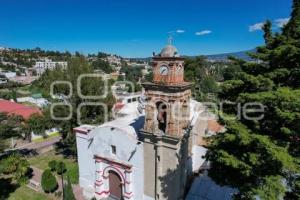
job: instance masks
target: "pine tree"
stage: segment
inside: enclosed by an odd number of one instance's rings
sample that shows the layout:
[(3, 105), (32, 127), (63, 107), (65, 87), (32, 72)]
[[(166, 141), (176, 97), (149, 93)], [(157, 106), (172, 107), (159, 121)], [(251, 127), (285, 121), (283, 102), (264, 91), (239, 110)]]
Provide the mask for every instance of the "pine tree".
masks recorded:
[(263, 27), (264, 35), (264, 37), (266, 45), (269, 45), (272, 41), (273, 37), (272, 32), (271, 26), (272, 28), (272, 24), (270, 20), (267, 20)]
[(298, 39), (300, 38), (300, 0), (293, 0), (293, 10), (291, 16), (291, 18), (288, 24), (284, 27), (283, 32), (283, 33), (285, 36), (293, 38)]
[(66, 185), (64, 185), (64, 196), (63, 200), (76, 200), (76, 199), (73, 192), (72, 185), (70, 179), (70, 178), (68, 175), (67, 178), (68, 181)]
[[(237, 111), (237, 107), (227, 107), (221, 117), (221, 122), (226, 125), (227, 131), (217, 136), (210, 145), (207, 159), (211, 161), (211, 168), (209, 172), (210, 176), (220, 184), (227, 184), (238, 188), (240, 192), (236, 199), (251, 199), (258, 196), (263, 200), (269, 200), (285, 198), (288, 187), (294, 188), (293, 191), (297, 191), (298, 185), (294, 183), (295, 178), (300, 168), (299, 164), (300, 152), (300, 36), (300, 0), (294, 0), (292, 15), (289, 22), (280, 33), (273, 34), (271, 24), (268, 20), (263, 27), (264, 33), (265, 45), (257, 48), (257, 52), (250, 55), (259, 62), (249, 62), (237, 59), (232, 59), (233, 65), (239, 65), (242, 72), (238, 72), (231, 79), (226, 81), (222, 85), (222, 90), (219, 97), (224, 101), (228, 101), (232, 103), (244, 105), (248, 102), (255, 102), (264, 105), (264, 116), (262, 119), (248, 120), (243, 116), (239, 119), (233, 120), (227, 116), (233, 116)], [(283, 185), (282, 182), (287, 182), (288, 186)]]

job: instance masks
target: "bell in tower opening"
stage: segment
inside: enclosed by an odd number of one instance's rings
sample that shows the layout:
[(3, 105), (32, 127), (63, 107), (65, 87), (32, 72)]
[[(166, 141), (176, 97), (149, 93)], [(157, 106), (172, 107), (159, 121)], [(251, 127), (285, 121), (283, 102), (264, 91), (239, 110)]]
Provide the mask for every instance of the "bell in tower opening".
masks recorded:
[(157, 102), (156, 105), (156, 107), (158, 111), (157, 119), (158, 121), (158, 126), (159, 130), (160, 130), (164, 133), (165, 133), (167, 121), (167, 114), (166, 110), (167, 106), (162, 102)]
[(144, 171), (152, 175), (144, 177), (145, 194), (154, 199), (170, 199), (174, 200), (183, 199), (187, 180), (187, 172), (186, 167), (188, 162), (189, 152), (189, 144), (190, 140), (188, 128), (190, 121), (190, 111), (191, 83), (184, 81), (184, 58), (181, 58), (176, 48), (169, 43), (158, 55), (154, 54), (152, 59), (153, 73), (153, 78), (152, 82), (146, 82), (142, 84), (145, 90), (146, 101), (145, 104), (145, 120), (144, 127), (140, 132), (144, 139)]
[(153, 81), (142, 84), (145, 89), (146, 103), (146, 118), (144, 130), (158, 134), (161, 133), (178, 137), (181, 137), (183, 133), (183, 129), (188, 126), (189, 116), (189, 105), (191, 94), (191, 83), (185, 82), (184, 79), (184, 58), (180, 57), (178, 51), (174, 46), (169, 44), (162, 49), (160, 53), (152, 58), (153, 72)]

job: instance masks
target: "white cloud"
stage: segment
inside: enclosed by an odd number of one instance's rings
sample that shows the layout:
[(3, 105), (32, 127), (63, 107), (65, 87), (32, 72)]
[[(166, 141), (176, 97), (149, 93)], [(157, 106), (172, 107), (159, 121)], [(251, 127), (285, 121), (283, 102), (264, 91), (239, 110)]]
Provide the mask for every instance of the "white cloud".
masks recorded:
[(184, 33), (185, 31), (186, 30), (179, 29), (175, 31), (177, 32), (175, 33)]
[(263, 26), (264, 26), (264, 22), (259, 22), (261, 23), (257, 23), (253, 25), (249, 26), (249, 31), (252, 32), (260, 30), (262, 30)]
[(195, 35), (200, 36), (210, 34), (213, 32), (210, 30), (204, 30), (202, 31), (196, 32)]
[(289, 22), (290, 18), (280, 18), (278, 19), (277, 19), (274, 21), (276, 26), (280, 28), (281, 28), (287, 24)]

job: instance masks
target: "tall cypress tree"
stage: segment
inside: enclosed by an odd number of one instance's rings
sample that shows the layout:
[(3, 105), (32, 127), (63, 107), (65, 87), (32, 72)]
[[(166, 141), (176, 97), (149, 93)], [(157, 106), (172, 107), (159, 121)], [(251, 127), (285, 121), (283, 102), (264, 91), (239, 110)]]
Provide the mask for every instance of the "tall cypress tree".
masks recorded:
[[(257, 48), (257, 52), (250, 55), (259, 62), (248, 62), (237, 59), (232, 59), (233, 65), (238, 65), (241, 69), (232, 80), (225, 81), (222, 85), (222, 91), (219, 96), (223, 100), (238, 104), (244, 105), (249, 102), (261, 103), (264, 107), (264, 116), (262, 119), (248, 120), (243, 116), (239, 119), (232, 120), (226, 116), (231, 116), (237, 113), (237, 107), (227, 107), (221, 117), (221, 122), (225, 124), (227, 129), (225, 133), (217, 135), (210, 145), (207, 159), (211, 161), (211, 167), (209, 174), (214, 180), (220, 184), (227, 184), (238, 188), (240, 192), (237, 198), (242, 199), (252, 199), (257, 196), (264, 200), (270, 200), (284, 198), (288, 198), (286, 194), (289, 188), (295, 188), (291, 191), (298, 191), (298, 181), (295, 185), (299, 171), (300, 155), (300, 39), (299, 35), (300, 31), (300, 0), (294, 0), (292, 15), (288, 24), (283, 28), (282, 32), (274, 34), (271, 31), (272, 27), (270, 22), (266, 22), (264, 28), (265, 45)], [(283, 185), (284, 181), (288, 185)]]
[(64, 193), (63, 197), (64, 196), (63, 200), (76, 200), (76, 199), (73, 192), (72, 185), (70, 179), (69, 175), (68, 177), (67, 175), (67, 183), (68, 184), (64, 185)]

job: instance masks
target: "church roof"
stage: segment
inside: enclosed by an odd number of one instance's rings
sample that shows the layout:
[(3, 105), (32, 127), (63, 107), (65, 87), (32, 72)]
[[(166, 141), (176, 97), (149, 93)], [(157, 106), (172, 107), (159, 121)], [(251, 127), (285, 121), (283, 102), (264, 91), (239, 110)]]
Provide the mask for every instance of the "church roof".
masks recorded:
[[(80, 127), (74, 128), (74, 132), (85, 134), (89, 136), (87, 137), (94, 137), (94, 133), (99, 133), (94, 131), (94, 129), (102, 128), (109, 127), (114, 128), (112, 129), (117, 129), (123, 132), (133, 139), (138, 139), (140, 138), (139, 134), (139, 130), (143, 127), (144, 123), (144, 113), (140, 113), (138, 109), (140, 103), (136, 102), (131, 102), (133, 103), (128, 103), (123, 106), (120, 110), (119, 112), (120, 112), (125, 115), (121, 117), (119, 117), (111, 121), (106, 122), (103, 124), (98, 126), (82, 125)], [(93, 134), (88, 134), (91, 132)]]
[(160, 55), (160, 57), (179, 57), (178, 50), (172, 45), (168, 45), (162, 49)]
[(222, 186), (218, 185), (207, 175), (202, 175), (196, 178), (195, 178), (193, 182), (190, 190), (187, 195), (186, 200), (231, 200), (234, 194), (238, 192), (238, 190), (234, 188), (232, 188), (228, 186)]
[(139, 130), (143, 127), (144, 123), (144, 115), (135, 116), (133, 115), (129, 115), (127, 116), (118, 118), (112, 121), (105, 123), (99, 127), (110, 127), (118, 129), (122, 131), (132, 138), (138, 139), (140, 138), (139, 134)]

